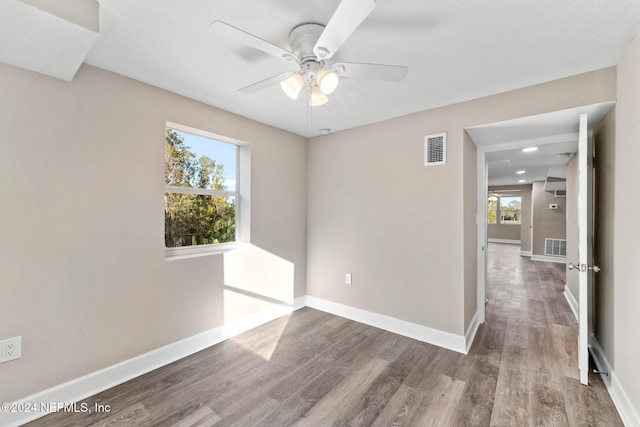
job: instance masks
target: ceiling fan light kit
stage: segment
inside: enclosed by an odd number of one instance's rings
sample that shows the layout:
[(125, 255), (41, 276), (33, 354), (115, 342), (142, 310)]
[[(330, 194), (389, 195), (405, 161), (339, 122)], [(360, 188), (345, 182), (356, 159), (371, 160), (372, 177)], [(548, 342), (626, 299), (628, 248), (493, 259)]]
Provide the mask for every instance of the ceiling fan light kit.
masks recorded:
[(310, 102), (311, 106), (320, 106), (326, 104), (329, 100), (328, 96), (326, 94), (322, 93), (319, 87), (317, 86), (312, 86), (311, 91), (311, 97)]
[(301, 90), (305, 83), (303, 76), (299, 73), (296, 73), (288, 78), (280, 82), (281, 87), (287, 96), (296, 101)]
[(339, 81), (338, 75), (334, 71), (321, 68), (316, 75), (316, 81), (318, 86), (320, 90), (323, 94), (328, 95), (332, 94), (336, 89), (338, 85)]
[(319, 106), (327, 103), (331, 94), (337, 89), (341, 77), (365, 78), (398, 82), (404, 78), (408, 70), (405, 66), (359, 63), (344, 63), (328, 62), (342, 45), (375, 8), (375, 0), (342, 0), (326, 26), (315, 23), (304, 23), (293, 28), (289, 34), (290, 50), (284, 49), (258, 37), (224, 22), (216, 20), (209, 26), (218, 34), (286, 61), (296, 63), (300, 69), (296, 72), (284, 72), (240, 89), (246, 93), (254, 93), (278, 82), (288, 98), (296, 100), (305, 85), (308, 87), (308, 106)]

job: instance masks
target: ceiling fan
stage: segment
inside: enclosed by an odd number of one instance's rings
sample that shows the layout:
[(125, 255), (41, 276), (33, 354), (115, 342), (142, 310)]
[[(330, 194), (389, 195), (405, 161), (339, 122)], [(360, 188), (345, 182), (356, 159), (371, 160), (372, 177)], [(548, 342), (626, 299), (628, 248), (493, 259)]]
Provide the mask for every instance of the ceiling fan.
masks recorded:
[(293, 28), (289, 35), (290, 50), (282, 48), (225, 22), (216, 20), (209, 26), (216, 33), (284, 60), (295, 63), (299, 66), (299, 70), (280, 73), (240, 89), (244, 93), (253, 93), (280, 82), (283, 91), (292, 99), (296, 100), (305, 85), (309, 95), (308, 106), (321, 106), (329, 101), (328, 95), (335, 91), (341, 77), (349, 77), (373, 79), (398, 82), (404, 78), (408, 70), (407, 66), (340, 62), (331, 63), (330, 59), (347, 39), (375, 8), (375, 0), (342, 0), (326, 26), (315, 23), (304, 23)]

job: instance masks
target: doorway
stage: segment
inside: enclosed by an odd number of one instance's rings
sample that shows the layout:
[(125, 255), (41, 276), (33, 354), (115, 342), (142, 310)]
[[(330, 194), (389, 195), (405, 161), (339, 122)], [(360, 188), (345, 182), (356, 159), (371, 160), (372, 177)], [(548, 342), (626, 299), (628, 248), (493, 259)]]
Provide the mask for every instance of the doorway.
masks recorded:
[[(487, 207), (489, 159), (497, 161), (531, 147), (537, 147), (538, 151), (545, 150), (552, 152), (554, 148), (570, 146), (578, 141), (578, 123), (580, 113), (587, 112), (589, 117), (589, 129), (593, 129), (613, 106), (614, 102), (598, 104), (489, 124), (465, 129), (477, 147), (477, 284), (477, 310), (479, 323), (484, 323), (486, 319), (485, 306), (487, 298), (486, 287), (487, 253), (488, 236), (487, 232), (488, 222)], [(540, 167), (548, 172), (549, 166), (542, 164), (532, 164), (530, 170), (534, 171), (534, 167)], [(514, 176), (511, 182), (518, 185), (520, 178)], [(530, 180), (536, 180), (532, 174)], [(532, 241), (532, 253), (535, 245)], [(506, 179), (500, 183), (507, 183)], [(568, 246), (573, 244), (568, 242)]]

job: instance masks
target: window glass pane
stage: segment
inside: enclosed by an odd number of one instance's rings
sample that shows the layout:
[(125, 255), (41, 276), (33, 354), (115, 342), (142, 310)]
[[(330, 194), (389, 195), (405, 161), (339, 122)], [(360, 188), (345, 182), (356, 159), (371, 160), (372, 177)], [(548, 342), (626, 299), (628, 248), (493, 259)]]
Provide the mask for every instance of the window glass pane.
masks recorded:
[(500, 203), (500, 222), (506, 224), (521, 224), (521, 197), (502, 197), (499, 199)]
[(233, 242), (235, 238), (235, 196), (216, 196), (174, 193), (165, 193), (165, 247), (175, 247)]
[(487, 202), (488, 210), (487, 215), (488, 213), (488, 224), (496, 224), (497, 212), (497, 206), (498, 198), (496, 197), (489, 197)]
[(165, 146), (165, 185), (170, 186), (204, 188), (221, 190), (236, 191), (236, 173), (237, 145), (173, 129), (167, 127)]

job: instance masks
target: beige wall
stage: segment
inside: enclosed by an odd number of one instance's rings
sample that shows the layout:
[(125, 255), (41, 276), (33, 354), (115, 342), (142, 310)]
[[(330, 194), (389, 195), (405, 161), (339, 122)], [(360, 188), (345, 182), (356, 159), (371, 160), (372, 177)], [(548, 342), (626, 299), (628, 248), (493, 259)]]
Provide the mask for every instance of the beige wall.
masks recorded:
[(487, 233), (489, 239), (500, 239), (518, 241), (519, 243), (521, 236), (521, 226), (513, 224), (489, 224)]
[[(5, 183), (0, 190), (0, 234), (7, 243), (0, 250), (0, 281), (4, 298), (0, 299), (0, 337), (23, 336), (23, 358), (0, 366), (0, 400), (16, 399), (258, 311), (275, 299), (282, 301), (307, 294), (463, 335), (475, 311), (475, 177), (474, 151), (463, 129), (468, 127), (611, 100), (615, 97), (615, 68), (610, 68), (315, 138), (310, 141), (111, 73), (84, 65), (70, 84), (0, 64), (0, 96), (0, 126), (4, 134), (0, 149), (0, 172)], [(251, 234), (253, 247), (220, 255), (166, 262), (163, 247), (163, 153), (164, 125), (166, 120), (251, 142), (252, 160)], [(447, 166), (423, 167), (423, 136), (442, 131), (448, 131)], [(344, 285), (344, 272), (353, 272), (353, 286)]]
[(616, 375), (635, 409), (636, 413), (640, 413), (640, 369), (638, 369), (638, 356), (640, 352), (640, 340), (636, 329), (640, 322), (640, 311), (638, 307), (640, 300), (640, 270), (638, 266), (640, 234), (640, 223), (637, 216), (640, 211), (640, 197), (638, 197), (638, 182), (640, 182), (640, 168), (637, 163), (640, 158), (640, 37), (637, 35), (618, 65), (617, 94), (617, 101), (615, 113), (615, 148), (611, 165), (616, 165), (613, 170), (614, 190), (614, 204), (613, 238), (612, 242), (615, 259), (613, 275), (614, 282), (605, 286), (612, 286), (613, 306), (608, 308), (598, 327), (600, 331), (611, 330), (615, 332), (604, 349), (612, 364)]
[(613, 238), (616, 227), (615, 221), (616, 203), (615, 170), (616, 138), (616, 106), (605, 117), (594, 132), (595, 195), (594, 200), (595, 209), (594, 224), (594, 264), (600, 266), (601, 270), (598, 274), (594, 274), (594, 332), (599, 342), (603, 348), (612, 350), (614, 343), (614, 319), (615, 286), (614, 275), (615, 269), (614, 244)]
[(521, 225), (503, 224), (488, 224), (487, 229), (487, 235), (489, 239), (499, 239), (520, 240), (521, 251), (531, 252), (531, 193), (532, 185), (527, 185), (501, 186), (490, 186), (489, 191), (505, 189), (516, 189), (520, 191), (513, 195), (520, 195), (521, 199)]
[[(22, 335), (23, 355), (19, 360), (0, 364), (0, 402), (22, 397), (267, 308), (272, 299), (288, 302), (306, 293), (306, 139), (167, 92), (118, 75), (83, 65), (72, 84), (0, 64), (0, 128), (3, 134), (0, 143), (0, 209), (2, 216), (0, 223), (0, 338)], [(163, 232), (164, 154), (165, 121), (172, 121), (251, 143), (252, 167), (251, 231), (253, 247), (223, 255), (165, 261)]]
[(520, 230), (521, 251), (528, 252), (532, 252), (532, 185), (521, 186), (522, 202), (521, 200), (522, 218)]
[[(533, 255), (544, 255), (545, 249), (545, 238), (566, 239), (566, 198), (559, 197), (555, 197), (553, 192), (544, 191), (544, 181), (535, 181), (532, 186), (533, 214), (533, 247), (532, 251)], [(549, 204), (557, 204), (559, 209), (550, 209)]]
[[(309, 143), (308, 168), (308, 265), (307, 288), (310, 295), (401, 319), (456, 334), (464, 334), (470, 319), (466, 311), (475, 305), (475, 284), (464, 271), (476, 269), (476, 259), (466, 252), (476, 239), (475, 227), (464, 225), (475, 221), (476, 209), (466, 207), (466, 193), (475, 182), (465, 178), (465, 167), (471, 166), (465, 160), (464, 129), (468, 127), (601, 102), (615, 99), (615, 67), (437, 109), (422, 112), (311, 139)], [(447, 131), (447, 165), (427, 167), (423, 165), (423, 140), (425, 135)], [(353, 272), (353, 285), (344, 285), (345, 272)]]

